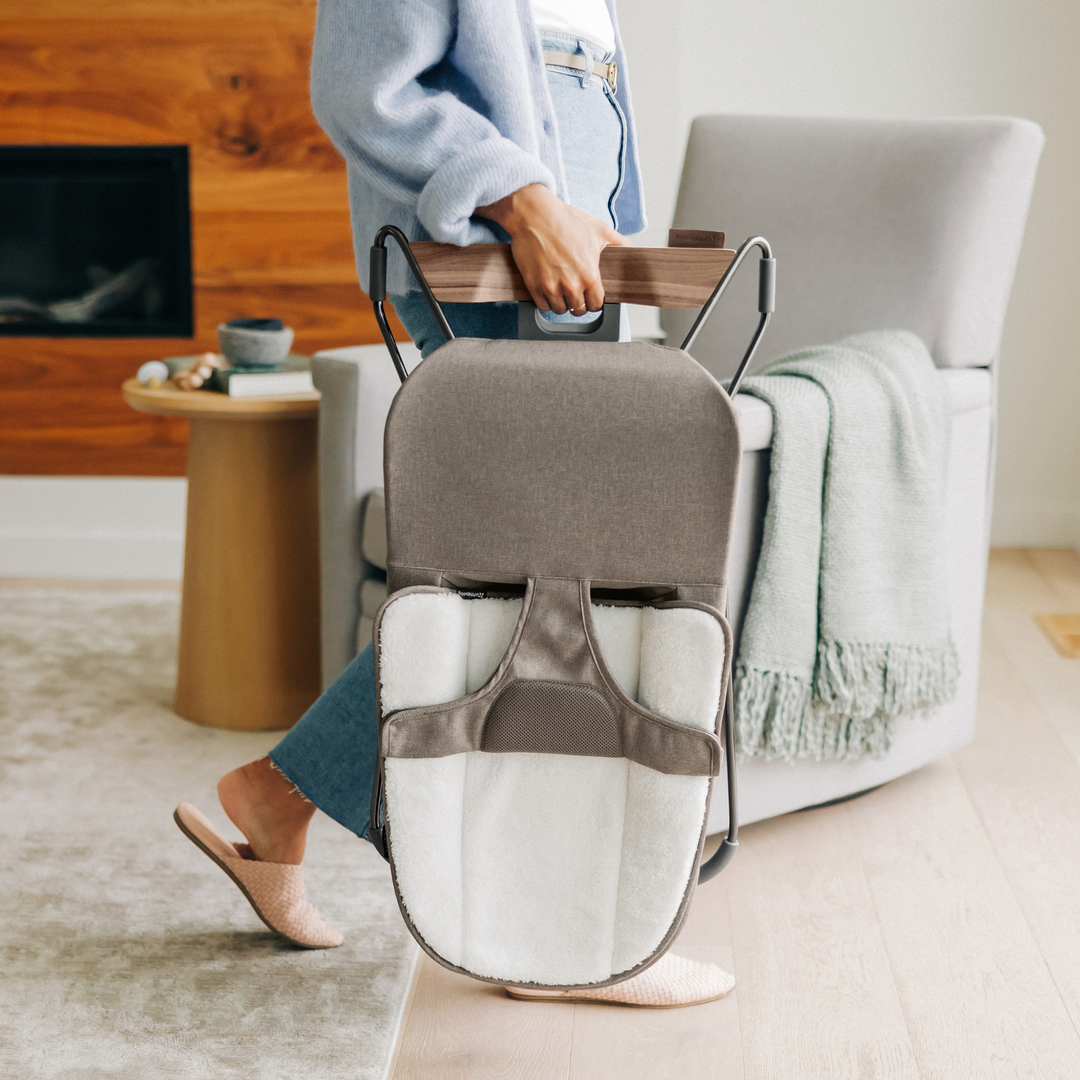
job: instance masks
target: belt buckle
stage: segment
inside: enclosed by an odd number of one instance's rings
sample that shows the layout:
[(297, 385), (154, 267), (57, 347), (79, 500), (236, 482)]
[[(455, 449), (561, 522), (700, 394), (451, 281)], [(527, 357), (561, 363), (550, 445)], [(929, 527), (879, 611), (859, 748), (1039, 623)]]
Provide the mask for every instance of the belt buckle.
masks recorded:
[(613, 94), (617, 92), (617, 65), (615, 61), (611, 61), (608, 65), (608, 72), (606, 80)]

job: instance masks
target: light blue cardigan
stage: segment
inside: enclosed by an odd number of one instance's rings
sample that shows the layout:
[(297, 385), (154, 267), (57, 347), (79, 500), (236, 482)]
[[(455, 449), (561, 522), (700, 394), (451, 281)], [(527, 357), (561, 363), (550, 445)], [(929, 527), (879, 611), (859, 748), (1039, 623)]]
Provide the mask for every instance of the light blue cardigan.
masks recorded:
[[(396, 224), (412, 239), (431, 239), (461, 245), (506, 239), (473, 215), (477, 206), (489, 204), (530, 183), (541, 183), (566, 200), (567, 190), (553, 107), (529, 0), (319, 0), (311, 83), (314, 114), (347, 161), (354, 244), (362, 288), (368, 288), (368, 252), (376, 230), (384, 224)], [(624, 181), (616, 206), (621, 231), (632, 235), (646, 226), (637, 147), (623, 50), (612, 0), (607, 1), (616, 32), (617, 98), (627, 118), (629, 132)], [(387, 290), (400, 293), (408, 290), (405, 261), (391, 253)]]

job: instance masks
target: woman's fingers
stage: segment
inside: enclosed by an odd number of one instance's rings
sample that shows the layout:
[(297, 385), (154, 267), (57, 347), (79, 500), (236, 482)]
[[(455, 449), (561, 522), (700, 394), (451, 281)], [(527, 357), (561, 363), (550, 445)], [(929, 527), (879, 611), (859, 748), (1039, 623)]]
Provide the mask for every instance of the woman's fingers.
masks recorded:
[(583, 303), (586, 309), (593, 312), (602, 310), (605, 298), (605, 293), (602, 282), (598, 276), (594, 281), (589, 284), (584, 291), (583, 298)]
[(573, 275), (568, 274), (562, 277), (553, 278), (540, 285), (534, 285), (526, 281), (526, 286), (540, 310), (550, 310), (557, 314), (564, 314), (568, 312), (575, 314), (584, 314), (588, 309), (587, 292), (581, 284)]
[(628, 242), (609, 225), (570, 206), (540, 185), (529, 185), (490, 205), (476, 208), (478, 213), (499, 223), (510, 235), (513, 256), (528, 290), (539, 309), (560, 314), (602, 310), (604, 301), (604, 289), (599, 270), (600, 253), (608, 245), (623, 246)]
[(604, 303), (604, 292), (602, 283), (598, 279), (587, 287), (583, 287), (580, 283), (574, 284), (562, 282), (540, 290), (530, 289), (535, 301), (538, 293), (544, 302), (542, 306), (538, 299), (537, 306), (542, 310), (550, 310), (558, 314), (568, 313), (579, 316), (592, 312), (600, 311)]
[(579, 283), (564, 287), (562, 294), (567, 311), (572, 314), (584, 314), (587, 309), (587, 305), (584, 296), (584, 291)]
[(564, 299), (560, 292), (553, 290), (548, 295), (548, 309), (557, 314), (561, 315), (566, 313), (568, 309)]
[(534, 297), (538, 291), (542, 295), (547, 306), (541, 310), (549, 309), (558, 314), (568, 312), (575, 315), (582, 315), (589, 311), (598, 311), (602, 309), (604, 301), (604, 288), (598, 272), (587, 281), (567, 268), (561, 275), (550, 279), (538, 289), (526, 283)]

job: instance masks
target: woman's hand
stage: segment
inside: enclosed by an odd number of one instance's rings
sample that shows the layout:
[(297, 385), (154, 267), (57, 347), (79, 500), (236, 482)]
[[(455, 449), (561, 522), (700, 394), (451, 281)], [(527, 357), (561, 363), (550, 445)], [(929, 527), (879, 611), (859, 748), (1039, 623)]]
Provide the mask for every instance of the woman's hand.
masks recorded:
[(603, 309), (604, 291), (599, 270), (599, 254), (608, 245), (627, 246), (628, 241), (608, 225), (565, 203), (542, 185), (533, 183), (492, 204), (477, 208), (476, 213), (497, 223), (511, 236), (511, 249), (514, 260), (535, 303), (540, 310), (579, 315)]

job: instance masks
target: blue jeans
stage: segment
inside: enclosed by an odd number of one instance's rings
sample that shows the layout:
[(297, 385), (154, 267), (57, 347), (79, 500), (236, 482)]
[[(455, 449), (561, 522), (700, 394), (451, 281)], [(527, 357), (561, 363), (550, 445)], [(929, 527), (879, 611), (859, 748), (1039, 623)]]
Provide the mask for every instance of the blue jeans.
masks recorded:
[(331, 817), (360, 837), (367, 838), (371, 786), (377, 764), (377, 728), (373, 647), (370, 643), (348, 666), (342, 674), (318, 699), (269, 755), (276, 766), (307, 798)]
[[(373, 647), (368, 645), (270, 753), (270, 758), (299, 791), (326, 814), (362, 838), (367, 838), (371, 786), (377, 765), (377, 726)], [(560, 128), (559, 133), (571, 203), (579, 209), (618, 228), (613, 206), (623, 177), (625, 161), (625, 119), (608, 86), (597, 77), (567, 68), (548, 68), (548, 80)], [(448, 321), (457, 336), (517, 339), (517, 304), (459, 304), (442, 305)], [(444, 342), (421, 293), (390, 297), (400, 319), (424, 357)], [(596, 48), (567, 36), (545, 32), (542, 37), (544, 50), (586, 54), (599, 61), (607, 60)], [(568, 316), (551, 316), (558, 321), (574, 320)]]

